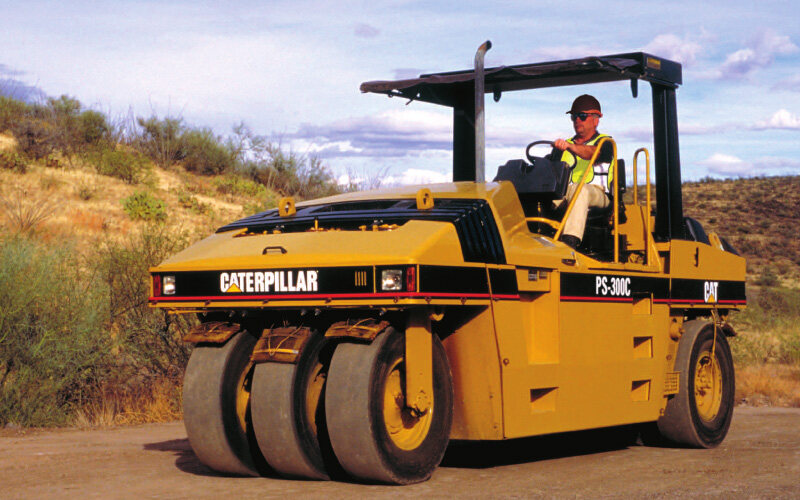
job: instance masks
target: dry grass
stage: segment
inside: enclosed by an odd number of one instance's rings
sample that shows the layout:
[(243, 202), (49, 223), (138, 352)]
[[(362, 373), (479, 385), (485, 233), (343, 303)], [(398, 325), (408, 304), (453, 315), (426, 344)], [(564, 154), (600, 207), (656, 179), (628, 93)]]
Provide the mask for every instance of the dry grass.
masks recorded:
[(180, 399), (180, 386), (178, 381), (165, 379), (153, 383), (148, 392), (142, 392), (134, 394), (121, 394), (111, 391), (105, 392), (100, 400), (85, 404), (76, 414), (74, 425), (80, 427), (112, 426), (175, 421), (182, 418)]
[(800, 407), (800, 366), (783, 364), (757, 364), (737, 368), (736, 380), (737, 380), (736, 400), (742, 403), (755, 406), (767, 406)]

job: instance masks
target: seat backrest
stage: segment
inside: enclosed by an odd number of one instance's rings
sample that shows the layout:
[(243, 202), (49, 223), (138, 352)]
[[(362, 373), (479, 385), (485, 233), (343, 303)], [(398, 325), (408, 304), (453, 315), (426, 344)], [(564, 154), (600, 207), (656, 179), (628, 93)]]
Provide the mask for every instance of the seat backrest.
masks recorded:
[[(625, 163), (624, 159), (618, 158), (616, 166), (612, 170), (614, 175), (618, 175), (619, 188), (620, 194), (624, 194), (627, 191), (626, 186)], [(607, 177), (609, 173), (599, 170), (595, 165), (594, 172), (595, 177), (601, 177), (604, 185), (608, 186), (609, 193), (612, 191), (612, 186), (609, 186)]]
[(505, 180), (512, 182), (519, 195), (542, 200), (550, 200), (563, 198), (566, 192), (570, 172), (561, 161), (553, 161), (548, 158), (534, 157), (534, 164), (528, 164), (524, 159), (510, 160), (503, 166), (499, 167), (497, 174), (493, 181), (495, 182)]
[(704, 243), (706, 244), (710, 244), (710, 241), (705, 231), (700, 223), (696, 220), (690, 217), (684, 217), (684, 221), (686, 230), (686, 236), (690, 238), (691, 240)]

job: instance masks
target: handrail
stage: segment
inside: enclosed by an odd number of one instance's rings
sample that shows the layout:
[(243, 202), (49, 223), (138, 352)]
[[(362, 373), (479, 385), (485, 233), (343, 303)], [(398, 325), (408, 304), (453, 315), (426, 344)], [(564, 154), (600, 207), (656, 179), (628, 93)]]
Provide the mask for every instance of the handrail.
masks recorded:
[(638, 206), (638, 192), (637, 173), (638, 169), (637, 162), (639, 154), (645, 152), (646, 170), (646, 200), (645, 221), (646, 230), (645, 241), (646, 265), (651, 266), (651, 256), (652, 252), (648, 243), (652, 236), (651, 227), (651, 189), (650, 166), (650, 158), (649, 151), (645, 148), (640, 148), (635, 151), (633, 160), (634, 192), (634, 204)]
[[(607, 141), (611, 143), (613, 152), (612, 163), (609, 172), (617, 167), (617, 149), (615, 141), (610, 137), (603, 137), (596, 145), (596, 149), (589, 161), (589, 165), (584, 171), (581, 177), (563, 218), (564, 224), (561, 224), (554, 236), (554, 240), (558, 240), (561, 235), (578, 197), (585, 183), (585, 179), (590, 169), (593, 171), (595, 161), (601, 150), (602, 145)], [(613, 179), (613, 196), (614, 228), (614, 262), (619, 262), (619, 253), (618, 222), (619, 218), (618, 207), (618, 196), (619, 192), (618, 185), (619, 172), (614, 172)]]
[(557, 221), (543, 217), (526, 217), (524, 221), (529, 222), (544, 223), (552, 227), (557, 230), (561, 228), (561, 224)]

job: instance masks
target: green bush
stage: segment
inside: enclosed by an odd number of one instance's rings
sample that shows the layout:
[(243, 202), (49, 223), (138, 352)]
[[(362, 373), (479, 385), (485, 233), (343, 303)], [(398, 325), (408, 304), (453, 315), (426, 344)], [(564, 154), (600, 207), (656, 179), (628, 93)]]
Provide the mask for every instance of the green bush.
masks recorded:
[(212, 182), (218, 192), (223, 194), (227, 194), (235, 196), (246, 196), (253, 197), (266, 196), (267, 190), (264, 185), (242, 177), (234, 175), (228, 175), (215, 178)]
[(797, 327), (800, 322), (800, 290), (790, 289), (776, 286), (762, 288), (759, 292), (749, 295), (747, 308), (733, 317), (731, 321), (736, 329), (746, 332), (732, 339), (731, 345), (737, 360), (746, 363), (771, 361), (785, 363), (800, 363), (800, 331)]
[(71, 412), (92, 396), (96, 388), (111, 371), (110, 358), (112, 342), (105, 327), (109, 319), (107, 290), (103, 282), (91, 279), (70, 248), (59, 245), (38, 244), (27, 238), (16, 237), (0, 239), (0, 424), (11, 422), (28, 426), (58, 425), (68, 423)]
[(20, 155), (16, 153), (7, 151), (0, 151), (0, 169), (9, 170), (22, 174), (26, 173), (28, 169), (28, 165)]
[(763, 269), (758, 279), (755, 280), (755, 284), (761, 286), (767, 287), (771, 287), (776, 286), (779, 282), (778, 277), (772, 267), (772, 265)]
[(30, 111), (30, 106), (23, 102), (12, 98), (0, 95), (0, 133), (11, 129), (18, 123), (23, 120)]
[(147, 301), (150, 283), (149, 269), (190, 244), (188, 233), (160, 224), (148, 224), (142, 231), (121, 244), (112, 242), (101, 247), (97, 260), (97, 268), (100, 279), (108, 293), (108, 302), (115, 329), (119, 334), (120, 359), (137, 375), (136, 379), (125, 382), (130, 390), (135, 390), (134, 384), (147, 384), (149, 379), (166, 377), (178, 379), (182, 375), (192, 346), (181, 341), (182, 336), (196, 321), (194, 317), (168, 315), (165, 311), (149, 308)]
[(38, 160), (46, 157), (58, 149), (58, 133), (55, 125), (51, 122), (45, 119), (27, 116), (12, 125), (11, 128), (13, 134), (17, 140), (19, 149), (30, 157)]
[(79, 115), (77, 120), (78, 132), (84, 144), (89, 145), (96, 145), (108, 140), (111, 132), (111, 127), (108, 123), (105, 115), (99, 112), (92, 110), (88, 110), (83, 112)]
[(318, 157), (299, 155), (290, 150), (285, 150), (280, 143), (276, 143), (263, 136), (255, 135), (242, 124), (234, 129), (234, 137), (232, 141), (236, 146), (230, 148), (237, 153), (238, 165), (237, 171), (242, 175), (248, 177), (274, 191), (287, 195), (297, 196), (301, 198), (315, 198), (340, 193), (341, 189), (332, 174)]
[(140, 117), (136, 120), (142, 131), (135, 145), (145, 154), (151, 158), (155, 163), (163, 168), (168, 167), (183, 157), (183, 151), (181, 137), (184, 130), (182, 119), (169, 117), (162, 119), (153, 116), (147, 119)]
[(247, 216), (262, 212), (277, 207), (278, 201), (279, 201), (278, 197), (274, 195), (269, 195), (259, 201), (248, 202), (243, 205), (242, 209), (245, 216)]
[[(26, 426), (70, 425), (79, 409), (100, 406), (108, 393), (114, 398), (147, 393), (154, 384), (168, 380), (177, 386), (192, 348), (180, 339), (197, 320), (192, 316), (173, 316), (148, 307), (149, 277), (148, 269), (186, 246), (190, 240), (185, 232), (169, 229), (163, 224), (148, 225), (124, 243), (108, 242), (83, 262), (69, 245), (53, 245), (22, 237), (0, 238), (0, 427), (10, 422)], [(179, 406), (179, 393), (173, 402)]]
[(129, 184), (136, 184), (148, 180), (150, 172), (150, 164), (144, 156), (137, 152), (132, 152), (122, 149), (106, 148), (102, 148), (86, 156), (94, 165), (98, 173), (109, 176), (118, 178)]
[(185, 191), (178, 192), (178, 204), (196, 214), (206, 214), (210, 213), (212, 209), (209, 204), (200, 202), (196, 197)]
[(235, 157), (230, 148), (223, 143), (221, 138), (215, 136), (210, 129), (191, 129), (183, 132), (180, 139), (182, 155), (182, 164), (187, 171), (203, 175), (218, 175), (231, 170), (235, 162)]
[(123, 208), (131, 219), (158, 222), (163, 222), (167, 216), (165, 204), (162, 200), (156, 198), (147, 191), (137, 191), (130, 196), (122, 200)]

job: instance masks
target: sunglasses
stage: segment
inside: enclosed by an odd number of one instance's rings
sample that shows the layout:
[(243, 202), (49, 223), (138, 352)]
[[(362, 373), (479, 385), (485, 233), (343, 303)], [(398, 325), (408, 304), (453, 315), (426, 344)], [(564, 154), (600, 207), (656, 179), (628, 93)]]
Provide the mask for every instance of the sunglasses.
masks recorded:
[(579, 113), (570, 113), (571, 119), (572, 121), (576, 121), (578, 118), (580, 121), (584, 121), (590, 116), (599, 116), (599, 114), (595, 113), (589, 113), (581, 112)]

